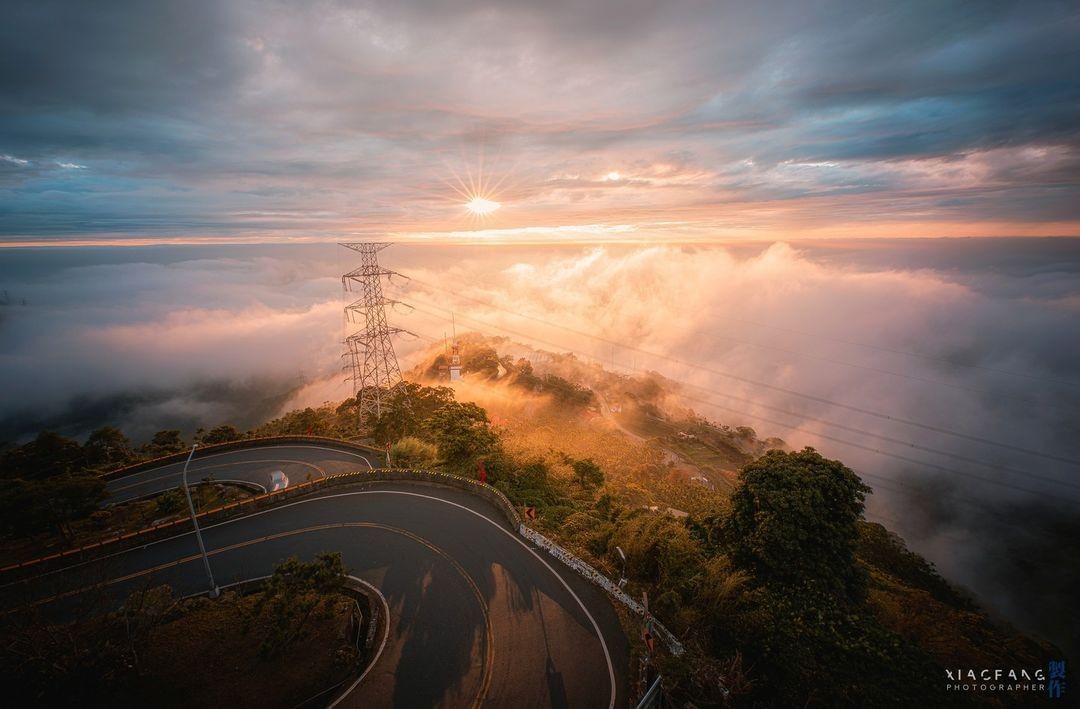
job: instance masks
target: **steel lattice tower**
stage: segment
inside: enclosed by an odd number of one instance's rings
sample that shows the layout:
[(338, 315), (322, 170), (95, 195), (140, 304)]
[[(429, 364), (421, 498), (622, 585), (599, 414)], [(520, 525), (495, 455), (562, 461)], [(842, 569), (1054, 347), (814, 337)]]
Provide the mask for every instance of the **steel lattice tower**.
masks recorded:
[(377, 253), (392, 244), (388, 242), (354, 242), (339, 244), (361, 254), (362, 262), (360, 267), (343, 275), (342, 283), (345, 293), (360, 291), (362, 297), (344, 308), (347, 324), (360, 324), (364, 326), (348, 335), (345, 339), (348, 377), (353, 383), (353, 394), (359, 398), (358, 413), (362, 420), (370, 411), (376, 418), (380, 416), (383, 402), (394, 388), (401, 384), (402, 376), (390, 336), (407, 331), (387, 325), (385, 306), (396, 301), (386, 299), (382, 292), (382, 278), (401, 274), (379, 267)]

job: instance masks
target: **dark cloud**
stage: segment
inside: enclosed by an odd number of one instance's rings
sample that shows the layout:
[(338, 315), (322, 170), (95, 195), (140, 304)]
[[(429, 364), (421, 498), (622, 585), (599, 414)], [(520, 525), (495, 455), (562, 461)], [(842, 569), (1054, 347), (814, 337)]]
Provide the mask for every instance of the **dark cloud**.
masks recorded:
[(0, 31), (0, 60), (4, 69), (0, 77), (7, 110), (19, 109), (51, 112), (74, 109), (100, 114), (165, 114), (178, 109), (194, 111), (210, 100), (223, 98), (236, 83), (240, 72), (240, 54), (231, 46), (237, 39), (230, 35), (224, 4), (211, 2), (158, 1), (148, 2), (110, 0), (89, 4), (59, 0), (17, 0), (6, 7), (6, 21)]
[[(439, 212), (415, 194), (417, 184), (437, 188), (465, 149), (488, 146), (538, 195), (546, 180), (599, 163), (586, 182), (624, 162), (657, 163), (673, 150), (689, 154), (712, 177), (662, 195), (668, 218), (722, 195), (727, 204), (830, 196), (837, 213), (875, 214), (857, 195), (905, 190), (880, 167), (896, 160), (982, 160), (986, 150), (1011, 154), (1013, 164), (976, 180), (955, 196), (904, 192), (914, 208), (946, 221), (992, 219), (1033, 222), (1075, 219), (1080, 91), (1076, 8), (1067, 3), (881, 3), (533, 2), (121, 2), (83, 3), (50, 0), (9, 4), (0, 40), (0, 232), (7, 235), (88, 233), (207, 234), (245, 230), (292, 231), (411, 223)], [(605, 217), (603, 199), (614, 187), (562, 183), (536, 204), (546, 221)], [(843, 162), (792, 181), (786, 164)], [(1027, 145), (1073, 157), (1052, 161), (1018, 152)], [(734, 175), (731, 167), (753, 159), (755, 170)], [(292, 219), (251, 217), (270, 212), (298, 214)]]

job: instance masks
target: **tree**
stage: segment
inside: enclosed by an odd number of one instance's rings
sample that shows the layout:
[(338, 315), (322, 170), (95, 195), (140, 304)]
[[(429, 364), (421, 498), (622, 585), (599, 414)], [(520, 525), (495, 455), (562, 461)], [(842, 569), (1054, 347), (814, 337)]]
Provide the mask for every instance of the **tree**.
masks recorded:
[(471, 372), (480, 374), (485, 378), (491, 379), (498, 378), (500, 362), (497, 352), (491, 347), (482, 346), (473, 348), (468, 348), (462, 358), (462, 370), (467, 373)]
[(425, 377), (429, 379), (435, 379), (441, 376), (445, 378), (447, 369), (449, 365), (449, 359), (447, 355), (441, 353), (436, 355), (430, 365), (425, 372)]
[(542, 384), (543, 390), (551, 395), (562, 404), (579, 407), (587, 406), (593, 401), (594, 393), (590, 388), (575, 383), (553, 374), (548, 374), (543, 377)]
[(263, 653), (270, 654), (280, 652), (301, 637), (309, 620), (318, 610), (327, 610), (334, 597), (341, 589), (346, 574), (340, 552), (320, 552), (312, 562), (302, 562), (294, 556), (276, 564), (272, 575), (267, 581), (253, 608), (254, 616), (267, 615), (269, 632), (262, 645)]
[(497, 447), (498, 437), (489, 427), (489, 420), (484, 409), (471, 402), (464, 403), (451, 401), (439, 408), (425, 423), (425, 430), (436, 444), (441, 458), (445, 464), (457, 468), (467, 467), (476, 457), (492, 452)]
[(542, 386), (542, 380), (535, 373), (532, 365), (530, 361), (521, 357), (512, 367), (508, 366), (505, 368), (512, 373), (512, 384), (530, 390), (535, 390)]
[(270, 424), (270, 429), (277, 435), (323, 435), (330, 432), (329, 427), (331, 423), (328, 411), (318, 410), (308, 407), (301, 410), (293, 410)]
[(238, 440), (242, 438), (243, 434), (230, 424), (225, 424), (210, 430), (202, 435), (200, 443), (206, 445), (210, 445), (228, 442)]
[(153, 456), (164, 456), (184, 450), (186, 446), (180, 435), (180, 430), (164, 430), (155, 433), (149, 444), (144, 446), (144, 450), (149, 454)]
[[(81, 595), (80, 601), (66, 608), (60, 623), (55, 612), (42, 607), (25, 609), (17, 615), (9, 613), (1, 625), (5, 640), (0, 648), (0, 679), (4, 684), (8, 703), (12, 706), (112, 706), (133, 704), (133, 697), (122, 689), (141, 669), (140, 660), (154, 644), (156, 630), (171, 618), (178, 604), (169, 587), (146, 585), (130, 595), (119, 612), (113, 612), (115, 599), (102, 591), (89, 591)], [(89, 577), (79, 577), (79, 583), (98, 583)]]
[(604, 474), (598, 465), (591, 459), (585, 459), (581, 460), (576, 460), (571, 464), (575, 475), (582, 487), (599, 487), (603, 485), (604, 481)]
[(858, 535), (857, 524), (863, 511), (865, 496), (870, 490), (855, 473), (838, 461), (826, 459), (810, 447), (799, 452), (787, 453), (775, 450), (744, 466), (739, 477), (739, 485), (732, 497), (732, 511), (723, 526), (723, 536), (736, 566), (747, 571), (760, 582), (790, 588), (799, 587), (833, 597), (855, 600), (863, 596), (864, 576), (854, 556)]
[(184, 505), (185, 499), (182, 493), (177, 488), (164, 492), (155, 499), (155, 512), (162, 517), (167, 517), (176, 514), (181, 511)]
[(81, 468), (83, 460), (83, 450), (78, 442), (50, 431), (42, 431), (33, 441), (9, 451), (0, 462), (3, 478), (39, 479), (73, 472)]
[(380, 417), (368, 416), (366, 423), (370, 427), (372, 437), (381, 444), (392, 443), (408, 436), (416, 436), (423, 433), (425, 423), (436, 411), (446, 404), (454, 402), (454, 391), (448, 387), (427, 387), (411, 382), (404, 382), (393, 390), (383, 403)]
[(9, 480), (0, 484), (0, 524), (6, 532), (17, 534), (31, 534), (54, 529), (68, 545), (74, 541), (73, 522), (87, 517), (98, 508), (99, 503), (107, 496), (104, 482), (96, 476), (84, 474), (65, 474), (41, 480)]
[(549, 473), (548, 465), (542, 457), (523, 461), (515, 460), (502, 449), (498, 448), (490, 455), (485, 456), (484, 460), (489, 482), (516, 504), (545, 508), (563, 501), (559, 492), (553, 487)]
[(755, 441), (757, 437), (756, 431), (752, 428), (748, 426), (737, 426), (734, 430), (737, 437), (746, 441)]
[(95, 430), (89, 436), (83, 448), (86, 464), (92, 467), (97, 467), (111, 465), (115, 463), (126, 463), (133, 457), (134, 453), (131, 442), (123, 432), (109, 425)]

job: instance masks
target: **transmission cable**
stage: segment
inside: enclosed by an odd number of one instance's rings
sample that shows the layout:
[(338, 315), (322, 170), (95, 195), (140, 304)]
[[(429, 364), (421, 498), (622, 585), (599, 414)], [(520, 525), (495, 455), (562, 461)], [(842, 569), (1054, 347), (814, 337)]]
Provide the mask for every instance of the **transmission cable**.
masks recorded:
[(527, 319), (583, 337), (592, 339), (686, 367), (697, 369), (725, 378), (783, 393), (830, 406), (841, 408), (865, 415), (944, 435), (948, 435), (982, 444), (1068, 464), (1080, 467), (1080, 460), (1069, 458), (985, 438), (867, 409), (767, 383), (758, 381), (702, 365), (690, 363), (672, 356), (650, 351), (597, 335), (547, 321), (541, 318), (518, 312), (478, 299), (467, 296), (412, 278), (412, 281), (429, 288), (446, 292), (463, 299), (518, 317)]
[[(951, 474), (972, 478), (983, 482), (1034, 495), (1046, 495), (1045, 491), (1040, 491), (981, 476), (964, 471), (959, 471), (939, 465), (857, 443), (823, 433), (756, 415), (701, 399), (682, 395), (687, 400), (707, 404), (726, 411), (750, 418), (757, 419), (783, 428), (800, 432), (844, 445), (902, 461), (907, 463), (938, 470)], [(462, 319), (478, 323), (484, 327), (493, 328), (519, 337), (523, 337), (545, 345), (591, 357), (589, 354), (507, 328), (486, 323), (467, 316), (456, 316)], [(1027, 476), (1072, 488), (1078, 487), (1064, 481), (1023, 473)], [(882, 436), (848, 427), (844, 427), (858, 434), (876, 437)], [(438, 318), (442, 316), (415, 305), (417, 311)], [(931, 452), (947, 455), (951, 454), (900, 442)], [(446, 308), (425, 302), (423, 305), (450, 312)], [(1069, 499), (1068, 502), (1080, 502)]]

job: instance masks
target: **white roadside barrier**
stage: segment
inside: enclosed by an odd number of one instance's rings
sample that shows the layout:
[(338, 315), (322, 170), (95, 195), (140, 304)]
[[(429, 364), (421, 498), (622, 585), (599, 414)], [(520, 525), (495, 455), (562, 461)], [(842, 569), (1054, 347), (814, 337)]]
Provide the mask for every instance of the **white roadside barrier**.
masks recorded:
[[(570, 552), (542, 534), (522, 524), (519, 528), (519, 533), (528, 540), (544, 550), (583, 577), (606, 591), (610, 595), (638, 615), (645, 616), (647, 612), (644, 606), (624, 592), (616, 583)], [(683, 654), (684, 648), (674, 635), (653, 617), (651, 626), (668, 647), (671, 653), (677, 656)]]

